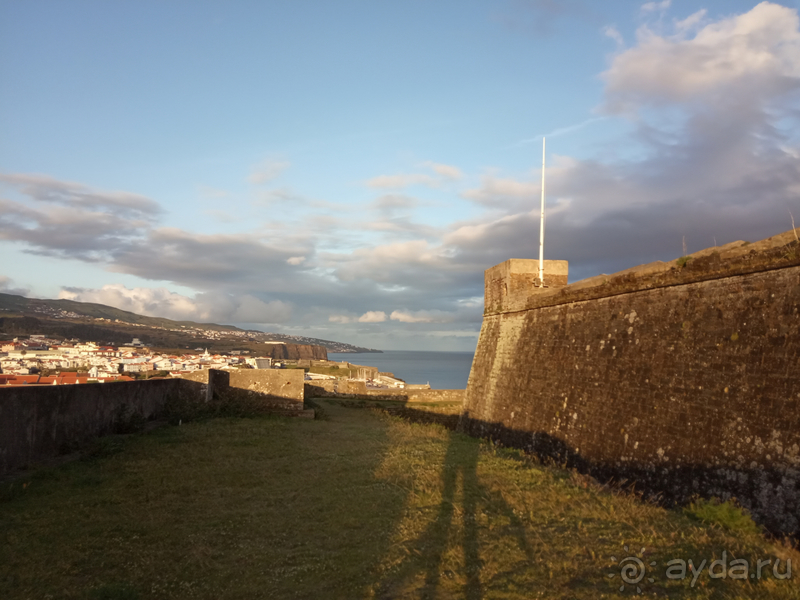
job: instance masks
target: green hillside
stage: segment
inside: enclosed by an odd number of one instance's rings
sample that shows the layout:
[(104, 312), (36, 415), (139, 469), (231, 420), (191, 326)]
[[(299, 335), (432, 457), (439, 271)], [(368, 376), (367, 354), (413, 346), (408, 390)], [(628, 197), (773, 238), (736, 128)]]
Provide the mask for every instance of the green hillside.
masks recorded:
[(40, 334), (63, 338), (76, 338), (116, 344), (128, 342), (134, 337), (138, 337), (145, 344), (158, 348), (181, 349), (201, 345), (220, 352), (234, 350), (259, 350), (259, 345), (267, 341), (279, 341), (291, 344), (324, 346), (329, 352), (381, 352), (377, 350), (364, 348), (341, 342), (252, 330), (244, 330), (235, 326), (187, 321), (176, 321), (164, 318), (146, 316), (101, 304), (80, 302), (63, 299), (32, 299), (17, 295), (0, 293), (0, 336), (14, 336)]

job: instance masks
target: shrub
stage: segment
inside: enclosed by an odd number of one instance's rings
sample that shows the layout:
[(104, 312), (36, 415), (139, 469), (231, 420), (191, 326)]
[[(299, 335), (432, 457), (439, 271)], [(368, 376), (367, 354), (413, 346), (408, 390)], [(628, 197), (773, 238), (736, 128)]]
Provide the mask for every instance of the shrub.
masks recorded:
[(685, 508), (684, 512), (691, 517), (704, 522), (716, 524), (729, 530), (747, 533), (760, 534), (760, 528), (752, 519), (749, 513), (733, 500), (723, 502), (715, 498), (710, 500), (698, 499)]

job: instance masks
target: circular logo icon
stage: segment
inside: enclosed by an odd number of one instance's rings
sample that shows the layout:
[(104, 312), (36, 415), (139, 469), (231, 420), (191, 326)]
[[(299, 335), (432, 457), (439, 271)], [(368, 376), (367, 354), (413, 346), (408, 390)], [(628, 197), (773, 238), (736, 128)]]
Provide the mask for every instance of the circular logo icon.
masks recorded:
[[(639, 584), (645, 579), (647, 573), (647, 569), (643, 560), (646, 548), (642, 547), (640, 551), (635, 555), (631, 555), (627, 545), (622, 548), (629, 554), (620, 560), (613, 556), (611, 558), (619, 568), (619, 575), (623, 583), (619, 588), (619, 592), (624, 592), (628, 585), (635, 587), (636, 594), (643, 594), (642, 588)], [(609, 573), (608, 577), (612, 579), (617, 576), (617, 573)], [(649, 566), (653, 567), (657, 566), (656, 561), (650, 561)], [(648, 577), (647, 580), (650, 584), (655, 582), (653, 577)]]

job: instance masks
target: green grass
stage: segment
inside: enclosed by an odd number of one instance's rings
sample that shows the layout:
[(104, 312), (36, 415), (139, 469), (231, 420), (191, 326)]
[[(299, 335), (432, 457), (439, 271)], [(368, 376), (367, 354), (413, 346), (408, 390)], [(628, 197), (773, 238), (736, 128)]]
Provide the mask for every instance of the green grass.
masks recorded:
[[(363, 598), (614, 598), (632, 595), (631, 586), (621, 595), (619, 560), (644, 548), (644, 558), (662, 565), (674, 558), (712, 561), (722, 554), (753, 559), (780, 556), (800, 564), (798, 553), (769, 542), (753, 529), (722, 526), (681, 510), (669, 511), (611, 491), (571, 472), (542, 466), (525, 455), (431, 425), (413, 424), (375, 409), (364, 410), (318, 399), (325, 420), (272, 418), (212, 419), (103, 442), (87, 459), (43, 471), (3, 487), (0, 504), (0, 598), (142, 599), (147, 598), (339, 598), (349, 600)], [(771, 576), (755, 581), (711, 579), (704, 573), (692, 588), (689, 580), (647, 582), (646, 593), (673, 598), (798, 598), (796, 579), (781, 582)]]
[(731, 501), (721, 502), (714, 500), (701, 500), (693, 502), (683, 510), (686, 514), (704, 522), (721, 526), (729, 530), (750, 533), (758, 533), (759, 528), (746, 511)]

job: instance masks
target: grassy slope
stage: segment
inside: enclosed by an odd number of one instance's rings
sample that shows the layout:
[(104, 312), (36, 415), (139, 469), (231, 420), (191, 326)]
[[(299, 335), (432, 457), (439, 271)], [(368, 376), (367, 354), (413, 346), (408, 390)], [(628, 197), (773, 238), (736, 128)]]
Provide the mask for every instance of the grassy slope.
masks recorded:
[[(221, 419), (162, 429), (123, 440), (108, 438), (97, 446), (103, 456), (39, 472), (32, 478), (3, 484), (4, 501), (0, 503), (0, 598), (440, 598), (584, 598), (619, 597), (619, 570), (610, 559), (625, 557), (624, 545), (645, 550), (647, 562), (693, 557), (696, 562), (718, 556), (723, 549), (738, 557), (786, 556), (789, 551), (772, 546), (758, 535), (702, 525), (679, 512), (668, 511), (599, 488), (569, 472), (543, 467), (523, 456), (434, 426), (412, 424), (380, 413), (319, 401), (328, 419), (312, 421), (275, 418)], [(693, 589), (688, 581), (648, 584), (647, 590), (675, 598), (799, 598), (796, 580), (751, 582), (709, 579), (704, 572)]]
[(30, 299), (22, 296), (0, 293), (0, 308), (23, 312), (32, 312), (33, 307), (42, 306), (68, 311), (94, 318), (118, 319), (127, 323), (137, 323), (149, 326), (174, 328), (183, 325), (190, 327), (199, 327), (210, 330), (229, 331), (242, 331), (237, 327), (212, 323), (200, 323), (189, 321), (175, 321), (165, 318), (149, 317), (102, 304), (81, 302), (63, 299)]

